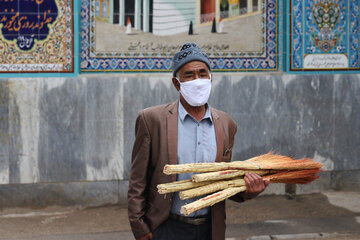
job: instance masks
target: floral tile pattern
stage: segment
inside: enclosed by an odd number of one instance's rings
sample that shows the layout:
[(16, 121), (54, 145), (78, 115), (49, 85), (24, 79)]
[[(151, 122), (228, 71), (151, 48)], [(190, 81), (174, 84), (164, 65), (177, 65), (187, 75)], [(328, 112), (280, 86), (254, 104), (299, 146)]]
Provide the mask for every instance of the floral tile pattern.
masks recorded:
[(313, 0), (309, 1), (299, 0), (292, 0), (290, 4), (291, 18), (291, 22), (290, 26), (291, 30), (290, 46), (290, 70), (317, 70), (360, 70), (359, 59), (359, 0), (346, 0), (342, 1), (336, 0)]

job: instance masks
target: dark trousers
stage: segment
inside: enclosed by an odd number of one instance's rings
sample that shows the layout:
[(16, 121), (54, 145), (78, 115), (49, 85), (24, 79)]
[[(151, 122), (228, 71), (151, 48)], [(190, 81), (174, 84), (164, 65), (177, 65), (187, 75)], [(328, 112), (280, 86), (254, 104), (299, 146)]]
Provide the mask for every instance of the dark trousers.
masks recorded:
[(199, 225), (195, 225), (183, 222), (169, 218), (154, 231), (152, 240), (211, 240), (212, 232), (211, 221), (210, 219), (203, 224)]

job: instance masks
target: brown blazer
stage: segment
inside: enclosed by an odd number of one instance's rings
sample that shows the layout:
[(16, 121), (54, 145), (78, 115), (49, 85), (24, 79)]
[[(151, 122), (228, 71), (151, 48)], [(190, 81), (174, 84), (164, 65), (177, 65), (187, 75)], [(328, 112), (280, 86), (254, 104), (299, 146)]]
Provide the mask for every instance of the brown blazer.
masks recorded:
[[(136, 121), (135, 132), (136, 137), (133, 149), (128, 192), (128, 212), (130, 224), (135, 238), (138, 238), (152, 232), (162, 223), (168, 218), (172, 203), (173, 194), (160, 195), (157, 191), (157, 185), (163, 183), (171, 182), (176, 180), (176, 175), (164, 175), (163, 170), (165, 164), (177, 164), (178, 101), (171, 103), (152, 107), (145, 109), (140, 112)], [(230, 161), (234, 142), (234, 138), (237, 128), (236, 123), (224, 112), (211, 108), (211, 112), (213, 119), (215, 129), (217, 145), (217, 154), (216, 161)], [(212, 240), (221, 240), (225, 239), (225, 202), (223, 201), (211, 207), (212, 221)]]

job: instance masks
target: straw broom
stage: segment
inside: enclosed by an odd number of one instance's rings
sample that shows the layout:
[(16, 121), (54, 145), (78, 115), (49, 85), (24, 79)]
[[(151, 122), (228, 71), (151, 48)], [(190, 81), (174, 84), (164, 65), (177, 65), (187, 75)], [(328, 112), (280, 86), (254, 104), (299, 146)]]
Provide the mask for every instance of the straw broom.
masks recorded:
[(245, 186), (246, 184), (244, 179), (234, 179), (236, 180), (223, 181), (215, 182), (204, 186), (191, 189), (185, 191), (181, 191), (179, 194), (180, 199), (184, 200), (187, 199), (194, 197), (203, 195), (215, 192), (221, 190), (231, 187), (234, 187)]
[(206, 207), (211, 206), (228, 198), (238, 193), (246, 190), (246, 186), (241, 186), (243, 187), (233, 187), (225, 189), (221, 191), (205, 197), (186, 205), (182, 206), (180, 212), (186, 216), (194, 212)]
[(209, 181), (203, 182), (194, 182), (190, 179), (186, 180), (178, 181), (162, 184), (157, 185), (158, 191), (161, 194), (169, 193), (173, 192), (180, 191), (192, 188), (194, 188), (206, 185), (213, 183)]
[(323, 164), (316, 162), (309, 158), (296, 160), (292, 158), (285, 156), (280, 155), (276, 155), (272, 153), (268, 153), (263, 155), (262, 155), (243, 161), (212, 163), (201, 163), (189, 164), (169, 165), (165, 165), (164, 169), (164, 173), (168, 175), (172, 174), (194, 172), (207, 172), (227, 170), (231, 169), (262, 170), (268, 169), (269, 170), (287, 170), (310, 169), (320, 169)]
[(249, 172), (257, 174), (261, 176), (268, 174), (270, 174), (275, 172), (277, 171), (269, 170), (225, 170), (223, 171), (209, 172), (205, 173), (195, 174), (192, 177), (192, 181), (196, 182), (211, 181), (219, 180), (230, 179), (238, 177), (245, 175), (246, 172)]
[[(195, 211), (199, 210), (206, 207), (211, 206), (232, 196), (242, 191), (246, 190), (245, 186), (241, 187), (230, 187), (206, 197), (200, 199), (189, 204), (182, 206), (181, 213), (188, 215)], [(283, 183), (302, 184), (306, 184), (311, 182), (320, 177), (316, 175), (321, 171), (318, 169), (312, 169), (310, 170), (306, 170), (292, 171), (282, 172), (270, 175), (263, 177), (264, 180), (268, 180), (272, 183)]]

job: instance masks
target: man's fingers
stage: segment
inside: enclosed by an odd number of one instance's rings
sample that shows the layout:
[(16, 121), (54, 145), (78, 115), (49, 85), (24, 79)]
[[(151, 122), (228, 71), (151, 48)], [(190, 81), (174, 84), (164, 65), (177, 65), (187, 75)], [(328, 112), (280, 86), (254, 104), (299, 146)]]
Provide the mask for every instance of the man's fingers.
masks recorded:
[(251, 188), (252, 184), (252, 183), (251, 179), (247, 176), (245, 176), (244, 181), (245, 179), (247, 189)]
[(244, 194), (244, 197), (246, 200), (251, 199), (255, 197), (263, 191), (265, 190), (265, 189), (268, 185), (270, 181), (269, 180), (265, 180), (260, 176), (256, 174), (252, 173), (245, 173), (244, 181), (245, 179), (247, 189), (246, 190)]
[(268, 186), (269, 182), (268, 180), (262, 180), (264, 179), (260, 176), (256, 174), (252, 173), (245, 173), (245, 177), (244, 178), (247, 185), (248, 190), (251, 192), (260, 192), (262, 191)]
[(265, 179), (267, 180), (264, 180), (265, 187), (267, 187), (269, 185), (270, 181), (271, 180)]
[(244, 178), (248, 188), (253, 188), (256, 184), (256, 178), (255, 174), (251, 173), (246, 173), (245, 176), (245, 178)]
[(251, 181), (255, 181), (256, 179), (256, 174), (250, 173), (245, 173), (245, 178), (248, 178), (250, 182)]
[(263, 181), (262, 177), (256, 174), (252, 173), (246, 173), (245, 176), (246, 179), (247, 177), (249, 181), (255, 184), (259, 184), (263, 182)]

